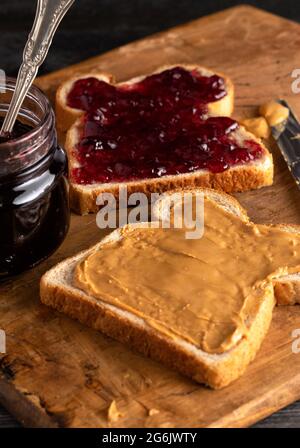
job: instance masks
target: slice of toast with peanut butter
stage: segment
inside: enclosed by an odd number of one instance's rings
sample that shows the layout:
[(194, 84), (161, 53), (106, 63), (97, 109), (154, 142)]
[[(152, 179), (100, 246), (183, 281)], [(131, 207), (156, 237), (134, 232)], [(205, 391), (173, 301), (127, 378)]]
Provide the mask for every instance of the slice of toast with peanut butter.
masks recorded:
[[(155, 228), (139, 224), (129, 225), (114, 231), (94, 247), (62, 262), (45, 274), (41, 281), (41, 299), (44, 304), (51, 306), (108, 335), (200, 382), (215, 388), (222, 388), (239, 377), (256, 354), (268, 330), (275, 304), (291, 304), (300, 302), (299, 286), (300, 260), (300, 227), (280, 225), (275, 226), (257, 225), (249, 221), (246, 213), (235, 199), (223, 193), (207, 189), (198, 189), (190, 194), (202, 194), (204, 198), (204, 233), (199, 239), (186, 239), (186, 228)], [(154, 207), (157, 220), (164, 218), (164, 203), (168, 198), (168, 193)], [(178, 194), (176, 206), (182, 200), (182, 195)]]

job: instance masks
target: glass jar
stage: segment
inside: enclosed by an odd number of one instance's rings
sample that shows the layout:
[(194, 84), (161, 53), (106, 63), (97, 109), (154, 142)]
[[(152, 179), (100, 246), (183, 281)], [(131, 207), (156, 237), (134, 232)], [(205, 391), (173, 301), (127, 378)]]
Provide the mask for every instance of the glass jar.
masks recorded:
[[(57, 144), (54, 113), (46, 96), (37, 87), (32, 87), (25, 100), (19, 113), (18, 120), (30, 130), (23, 135), (0, 144), (0, 278), (15, 274), (32, 267), (46, 258), (55, 251), (65, 238), (69, 225), (69, 211), (67, 183), (65, 177), (67, 161), (65, 153)], [(2, 122), (15, 87), (15, 80), (7, 78), (5, 84), (0, 84), (0, 115)]]

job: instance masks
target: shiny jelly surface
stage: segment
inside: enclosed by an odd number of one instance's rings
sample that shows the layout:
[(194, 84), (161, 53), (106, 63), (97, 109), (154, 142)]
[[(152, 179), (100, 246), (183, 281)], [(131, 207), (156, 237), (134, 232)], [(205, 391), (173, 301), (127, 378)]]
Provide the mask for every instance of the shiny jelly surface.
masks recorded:
[[(0, 144), (2, 143), (6, 143), (11, 140), (17, 139), (17, 138), (21, 137), (27, 133), (32, 130), (32, 127), (26, 124), (25, 124), (18, 120), (16, 120), (14, 127), (12, 132), (0, 135)], [(3, 122), (3, 117), (0, 117), (0, 127), (2, 126)]]
[[(46, 258), (57, 249), (64, 239), (69, 228), (69, 215), (68, 192), (66, 181), (64, 175), (67, 163), (65, 152), (54, 143), (48, 154), (33, 165), (16, 172), (0, 176), (0, 281), (32, 267)], [(16, 121), (12, 132), (8, 135), (1, 137), (0, 143), (4, 143), (21, 137), (32, 130), (31, 126)], [(4, 119), (0, 117), (0, 127)]]
[(207, 169), (215, 173), (221, 172), (234, 165), (246, 163), (261, 156), (261, 147), (253, 142), (245, 142), (241, 148), (229, 135), (238, 128), (238, 122), (226, 117), (213, 117), (206, 119), (207, 103), (217, 101), (226, 95), (224, 80), (218, 76), (201, 76), (195, 71), (188, 71), (178, 67), (148, 77), (137, 83), (116, 87), (105, 82), (92, 78), (77, 80), (68, 96), (68, 105), (85, 111), (82, 124), (80, 139), (74, 151), (79, 167), (74, 168), (71, 174), (73, 182), (84, 184), (115, 182), (120, 182), (192, 172), (202, 169)]

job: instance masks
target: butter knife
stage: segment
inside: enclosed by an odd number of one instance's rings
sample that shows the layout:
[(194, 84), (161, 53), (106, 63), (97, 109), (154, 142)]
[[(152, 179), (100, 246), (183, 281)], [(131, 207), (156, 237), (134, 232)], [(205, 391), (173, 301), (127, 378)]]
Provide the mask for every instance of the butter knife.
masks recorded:
[(286, 101), (282, 100), (278, 100), (277, 102), (282, 105), (289, 109), (289, 115), (287, 120), (277, 126), (271, 127), (271, 131), (274, 139), (275, 139), (280, 150), (286, 162), (288, 167), (298, 186), (300, 189), (300, 124), (292, 110)]

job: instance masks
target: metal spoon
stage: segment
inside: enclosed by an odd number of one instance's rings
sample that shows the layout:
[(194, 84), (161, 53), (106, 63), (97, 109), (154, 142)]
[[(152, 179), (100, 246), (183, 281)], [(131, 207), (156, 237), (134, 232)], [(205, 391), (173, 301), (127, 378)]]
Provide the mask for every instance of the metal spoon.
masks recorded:
[(23, 60), (18, 73), (15, 90), (1, 129), (0, 134), (8, 134), (12, 131), (21, 106), (37, 74), (39, 68), (45, 59), (49, 49), (56, 30), (62, 19), (75, 0), (38, 0), (34, 23), (23, 52)]

